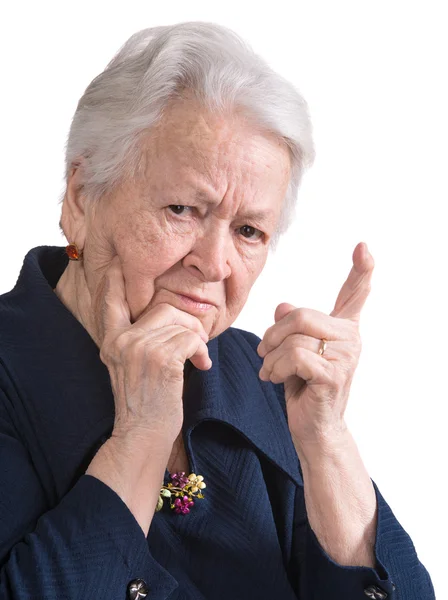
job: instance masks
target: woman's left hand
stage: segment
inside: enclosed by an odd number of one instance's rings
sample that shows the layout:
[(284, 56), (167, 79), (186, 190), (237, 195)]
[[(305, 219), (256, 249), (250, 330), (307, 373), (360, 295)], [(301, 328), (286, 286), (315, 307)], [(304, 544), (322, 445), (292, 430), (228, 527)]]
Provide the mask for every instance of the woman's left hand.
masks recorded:
[[(344, 417), (351, 384), (359, 359), (362, 347), (359, 330), (360, 313), (370, 292), (374, 261), (365, 244), (360, 242), (353, 251), (353, 266), (338, 295), (334, 309), (330, 315), (311, 309), (295, 307), (287, 303), (279, 304), (275, 312), (275, 324), (267, 329), (256, 351), (265, 360), (259, 374), (261, 379), (275, 383), (284, 383), (289, 428), (296, 450), (304, 444), (330, 440), (347, 429)], [(318, 354), (322, 337), (328, 341), (322, 356)]]

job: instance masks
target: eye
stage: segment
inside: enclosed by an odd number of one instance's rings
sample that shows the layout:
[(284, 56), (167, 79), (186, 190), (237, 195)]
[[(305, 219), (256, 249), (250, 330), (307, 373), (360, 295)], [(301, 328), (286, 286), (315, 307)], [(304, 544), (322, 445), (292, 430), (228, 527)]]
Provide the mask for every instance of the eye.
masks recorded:
[[(265, 235), (261, 230), (249, 225), (245, 225), (239, 228), (239, 229), (244, 231), (250, 235), (243, 235), (244, 238), (250, 240), (250, 239), (259, 240)], [(192, 209), (195, 207), (191, 207), (183, 205), (169, 205), (169, 209), (178, 216), (181, 216), (183, 209), (188, 208)], [(254, 238), (252, 234), (256, 232), (259, 234)], [(180, 212), (174, 212), (179, 209), (180, 209)]]
[[(245, 225), (241, 227), (240, 230), (246, 230), (249, 234), (252, 232), (258, 232), (259, 235), (255, 238), (253, 239), (259, 239), (264, 236), (263, 232), (249, 225)], [(247, 239), (251, 239), (245, 236), (243, 236)]]
[[(173, 206), (176, 209), (191, 208), (193, 207), (189, 207), (182, 205), (169, 205), (170, 211)], [(180, 216), (181, 213), (174, 212), (176, 213), (173, 214), (176, 214)]]

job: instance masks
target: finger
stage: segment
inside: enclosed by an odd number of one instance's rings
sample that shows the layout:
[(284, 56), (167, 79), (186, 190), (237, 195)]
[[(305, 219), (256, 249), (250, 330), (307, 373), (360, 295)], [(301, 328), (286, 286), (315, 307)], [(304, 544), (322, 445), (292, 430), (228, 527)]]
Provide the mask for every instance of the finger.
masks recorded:
[(117, 254), (112, 260), (104, 275), (102, 282), (97, 293), (99, 321), (103, 340), (107, 332), (130, 327), (131, 321), (130, 310), (126, 300), (126, 295), (124, 277), (119, 256)]
[(180, 325), (197, 333), (207, 344), (209, 337), (200, 319), (191, 314), (176, 307), (171, 304), (165, 302), (156, 305), (143, 315), (135, 324), (142, 328), (155, 329), (161, 328), (170, 325)]
[[(276, 348), (271, 351), (264, 356), (262, 367), (260, 372), (268, 376), (277, 360), (284, 354), (289, 354), (293, 355), (298, 347), (304, 348), (314, 353), (318, 353), (321, 344), (321, 340), (299, 334), (294, 334), (289, 336), (285, 341)], [(347, 354), (346, 343), (339, 340), (333, 342), (325, 349), (325, 358), (327, 361), (336, 360), (344, 360)]]
[(208, 348), (205, 342), (196, 335), (191, 335), (191, 330), (187, 332), (185, 330), (170, 338), (171, 343), (176, 337), (179, 341), (174, 345), (175, 349), (173, 353), (173, 358), (175, 357), (182, 361), (182, 362), (188, 360), (198, 368), (204, 370), (210, 369), (212, 366), (212, 362), (209, 356)]
[(353, 266), (348, 277), (342, 287), (337, 298), (334, 309), (329, 315), (347, 319), (359, 320), (360, 314), (371, 289), (371, 282), (374, 266), (374, 261), (372, 256), (369, 252), (366, 244), (362, 242), (357, 245), (353, 253)]
[(290, 377), (295, 376), (300, 378), (309, 384), (331, 384), (332, 378), (331, 372), (333, 368), (331, 363), (313, 351), (297, 345), (292, 351), (287, 351), (283, 350), (278, 354), (276, 359), (273, 363), (269, 373), (265, 373), (263, 369), (260, 372), (260, 378), (273, 383), (283, 383)]
[(310, 308), (298, 308), (291, 311), (284, 317), (267, 329), (257, 349), (257, 353), (262, 357), (279, 346), (289, 335), (300, 334), (318, 339), (337, 340), (342, 341), (351, 339), (353, 336), (353, 328), (350, 322), (345, 319), (340, 319)]

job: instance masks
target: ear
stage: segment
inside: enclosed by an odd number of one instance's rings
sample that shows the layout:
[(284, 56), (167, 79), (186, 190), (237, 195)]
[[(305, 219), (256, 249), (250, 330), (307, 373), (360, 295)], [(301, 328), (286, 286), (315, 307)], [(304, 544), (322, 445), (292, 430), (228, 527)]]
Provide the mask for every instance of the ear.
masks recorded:
[(84, 158), (82, 157), (73, 162), (68, 177), (66, 190), (62, 206), (60, 224), (69, 243), (75, 243), (79, 248), (83, 248), (85, 244), (86, 232), (86, 198), (82, 182), (83, 178)]

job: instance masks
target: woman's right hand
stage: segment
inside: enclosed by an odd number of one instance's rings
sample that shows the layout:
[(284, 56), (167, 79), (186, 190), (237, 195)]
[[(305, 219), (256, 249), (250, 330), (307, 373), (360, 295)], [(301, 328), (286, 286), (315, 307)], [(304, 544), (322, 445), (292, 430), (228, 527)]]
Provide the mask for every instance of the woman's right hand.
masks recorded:
[(115, 402), (115, 418), (113, 435), (124, 436), (141, 434), (174, 442), (182, 428), (183, 418), (183, 406), (182, 401), (184, 377), (184, 363), (188, 358), (199, 369), (205, 370), (212, 367), (206, 344), (208, 337), (201, 322), (198, 318), (167, 303), (161, 303), (144, 312), (132, 325), (129, 307), (126, 300), (124, 279), (120, 261), (116, 255), (105, 273), (104, 285), (97, 303), (96, 323), (100, 339), (100, 358), (109, 371)]

